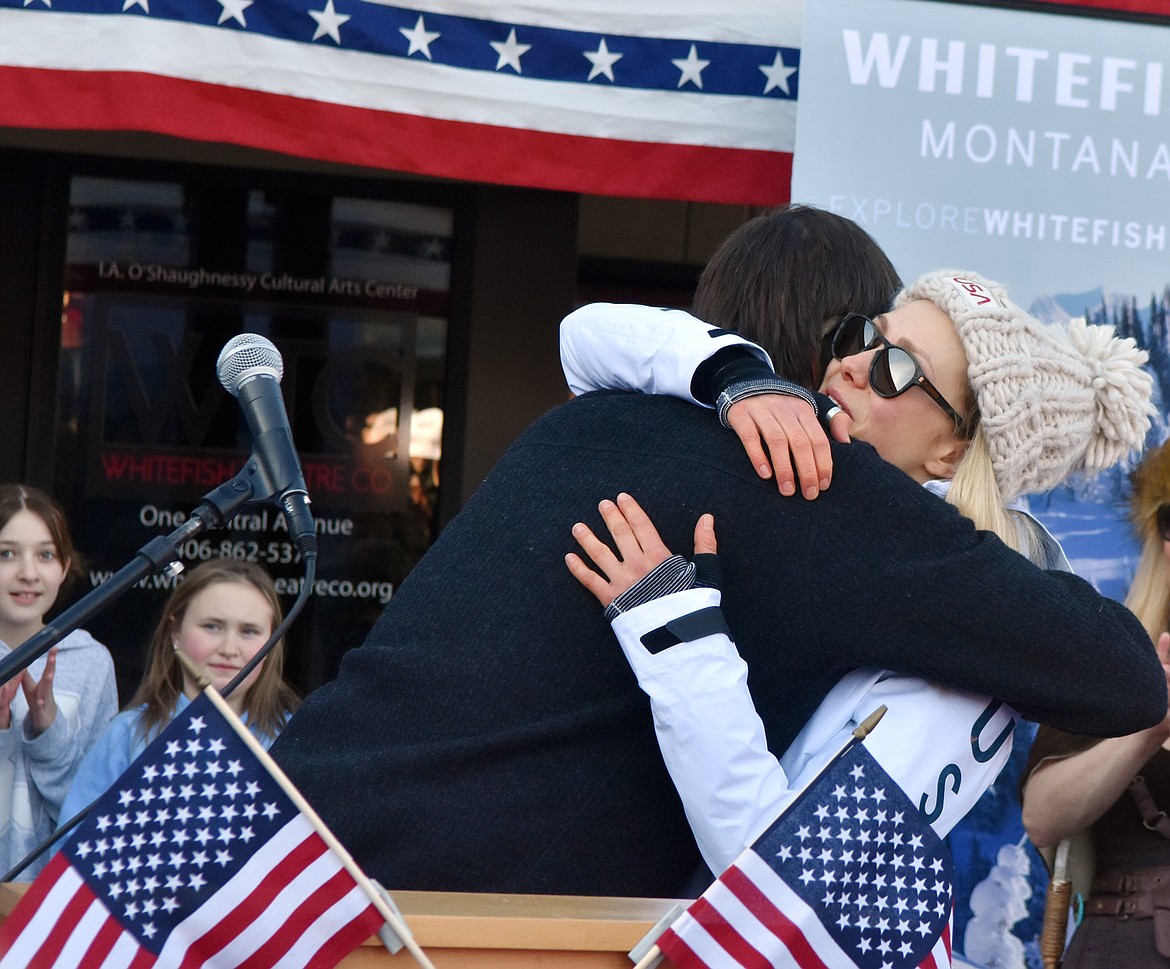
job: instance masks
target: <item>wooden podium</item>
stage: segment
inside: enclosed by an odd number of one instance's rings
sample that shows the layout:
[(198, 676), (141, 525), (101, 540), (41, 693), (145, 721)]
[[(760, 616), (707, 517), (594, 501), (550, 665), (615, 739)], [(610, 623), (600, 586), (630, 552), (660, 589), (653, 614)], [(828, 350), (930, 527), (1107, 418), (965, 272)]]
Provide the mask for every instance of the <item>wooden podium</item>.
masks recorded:
[[(678, 901), (661, 899), (419, 892), (390, 892), (415, 940), (438, 969), (628, 969), (633, 965), (627, 954)], [(374, 937), (340, 961), (341, 969), (403, 969), (417, 964), (404, 948), (392, 957)], [(0, 919), (6, 918), (29, 885), (25, 883), (0, 884)]]

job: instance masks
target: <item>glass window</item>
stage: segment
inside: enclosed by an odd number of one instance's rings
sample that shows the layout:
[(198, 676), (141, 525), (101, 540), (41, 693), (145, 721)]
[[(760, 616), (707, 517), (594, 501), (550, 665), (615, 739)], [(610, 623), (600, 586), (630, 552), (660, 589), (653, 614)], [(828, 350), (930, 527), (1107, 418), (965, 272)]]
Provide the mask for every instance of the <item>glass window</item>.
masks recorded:
[[(216, 359), (227, 340), (240, 333), (255, 333), (275, 343), (284, 362), (281, 387), (317, 522), (319, 547), (316, 591), (290, 634), (290, 678), (305, 691), (332, 677), (343, 651), (360, 643), (385, 603), (432, 540), (440, 486), (452, 212), (443, 206), (182, 183), (81, 177), (72, 179), (55, 442), (55, 492), (67, 505), (77, 545), (88, 558), (87, 584), (105, 581), (155, 535), (171, 533), (203, 496), (239, 471), (253, 446), (236, 402), (216, 379)], [(196, 536), (181, 549), (188, 567), (216, 554), (250, 558), (268, 567), (290, 606), (304, 571), (279, 514), (273, 507), (250, 506), (224, 528)], [(136, 687), (148, 638), (173, 580), (160, 575), (127, 593), (86, 626), (114, 652), (123, 699)]]

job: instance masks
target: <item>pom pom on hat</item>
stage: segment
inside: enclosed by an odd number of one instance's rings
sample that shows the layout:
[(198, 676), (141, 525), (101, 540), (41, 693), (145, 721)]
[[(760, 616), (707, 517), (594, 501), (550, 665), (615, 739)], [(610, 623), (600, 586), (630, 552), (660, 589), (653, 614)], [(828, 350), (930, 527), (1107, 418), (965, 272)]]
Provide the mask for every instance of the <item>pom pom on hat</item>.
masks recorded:
[(968, 380), (979, 411), (982, 431), (991, 453), (993, 471), (1004, 501), (1054, 488), (1076, 473), (1094, 474), (1117, 463), (1141, 448), (1152, 417), (1152, 376), (1142, 368), (1149, 356), (1130, 339), (1116, 337), (1113, 328), (1073, 321), (1066, 325), (1041, 323), (1012, 302), (1002, 286), (973, 273), (948, 270), (926, 274), (898, 295), (895, 307), (920, 299), (930, 300), (951, 318), (968, 358)]

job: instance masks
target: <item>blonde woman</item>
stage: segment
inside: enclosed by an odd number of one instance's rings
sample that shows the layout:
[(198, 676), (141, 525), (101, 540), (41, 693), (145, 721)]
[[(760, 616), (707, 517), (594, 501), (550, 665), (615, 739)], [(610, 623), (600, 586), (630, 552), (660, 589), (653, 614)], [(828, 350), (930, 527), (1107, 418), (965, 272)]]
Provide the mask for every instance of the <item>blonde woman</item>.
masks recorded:
[[(847, 417), (848, 433), (1043, 568), (1067, 567), (1061, 549), (1036, 520), (1009, 505), (1021, 495), (1057, 486), (1074, 474), (1100, 471), (1139, 447), (1148, 413), (1149, 377), (1139, 368), (1144, 355), (1103, 327), (1043, 327), (1014, 304), (999, 285), (972, 273), (937, 272), (924, 275), (897, 297), (895, 310), (872, 319), (848, 313), (833, 335), (821, 390)], [(949, 832), (993, 781), (1010, 753), (1016, 712), (993, 698), (939, 689), (919, 679), (872, 669), (855, 670), (840, 681), (787, 752), (778, 759), (770, 751), (747, 688), (748, 670), (729, 640), (704, 627), (690, 641), (659, 652), (643, 645), (653, 630), (720, 603), (719, 591), (684, 585), (682, 557), (671, 557), (649, 519), (629, 494), (600, 506), (619, 556), (579, 522), (573, 533), (601, 576), (574, 554), (567, 556), (570, 572), (601, 601), (643, 690), (649, 695), (660, 745), (708, 866), (718, 873), (771, 821), (850, 730), (883, 703), (890, 711), (869, 744), (941, 836)], [(657, 360), (637, 360), (645, 340), (615, 341), (616, 325), (641, 326), (641, 307), (587, 307), (568, 321), (566, 361), (594, 360), (588, 376), (567, 363), (571, 386), (610, 379), (601, 369), (611, 365), (649, 374), (648, 385), (678, 386), (666, 366), (697, 370), (695, 355), (677, 346)], [(734, 378), (758, 392), (727, 407), (755, 408), (750, 425), (763, 428), (771, 416), (809, 409), (805, 398), (776, 396), (776, 382), (739, 371)], [(598, 321), (607, 332), (608, 359), (580, 344), (595, 339)], [(944, 380), (945, 369), (966, 368), (967, 386)], [(679, 318), (676, 326), (701, 333), (705, 325)], [(715, 398), (735, 397), (734, 385), (712, 391)]]

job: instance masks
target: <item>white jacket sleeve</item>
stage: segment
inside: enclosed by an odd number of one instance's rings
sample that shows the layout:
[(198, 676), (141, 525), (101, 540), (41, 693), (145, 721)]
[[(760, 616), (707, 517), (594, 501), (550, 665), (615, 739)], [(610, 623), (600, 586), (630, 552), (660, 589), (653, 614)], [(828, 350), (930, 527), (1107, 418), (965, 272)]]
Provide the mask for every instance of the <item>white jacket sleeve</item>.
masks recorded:
[(767, 747), (764, 728), (756, 712), (747, 685), (747, 667), (727, 635), (714, 634), (652, 654), (642, 645), (641, 636), (673, 619), (719, 603), (719, 591), (707, 588), (695, 588), (652, 600), (615, 618), (612, 626), (642, 688), (650, 698), (655, 730), (667, 768), (675, 784), (702, 856), (713, 872), (721, 873), (749, 842), (762, 816), (771, 821), (790, 794), (787, 776)]
[(569, 388), (576, 395), (605, 388), (670, 395), (698, 404), (691, 392), (691, 380), (698, 366), (720, 349), (730, 346), (744, 346), (772, 366), (771, 360), (763, 349), (733, 332), (712, 327), (684, 311), (631, 304), (591, 303), (572, 312), (560, 325), (561, 362)]

